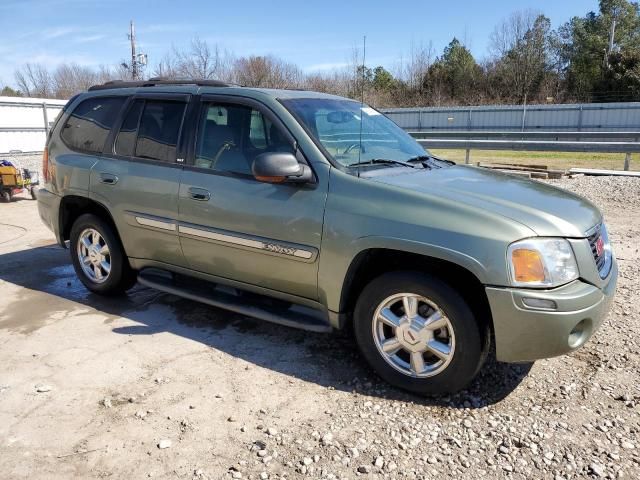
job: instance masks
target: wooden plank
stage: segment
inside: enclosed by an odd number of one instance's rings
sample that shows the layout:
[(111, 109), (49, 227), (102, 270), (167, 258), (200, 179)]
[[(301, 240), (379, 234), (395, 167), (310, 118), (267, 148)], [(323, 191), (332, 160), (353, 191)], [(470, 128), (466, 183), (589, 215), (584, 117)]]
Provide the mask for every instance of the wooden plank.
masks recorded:
[(602, 176), (623, 176), (636, 177), (640, 178), (640, 171), (632, 171), (612, 170), (600, 169), (578, 168), (571, 168), (568, 173), (575, 174), (580, 174)]

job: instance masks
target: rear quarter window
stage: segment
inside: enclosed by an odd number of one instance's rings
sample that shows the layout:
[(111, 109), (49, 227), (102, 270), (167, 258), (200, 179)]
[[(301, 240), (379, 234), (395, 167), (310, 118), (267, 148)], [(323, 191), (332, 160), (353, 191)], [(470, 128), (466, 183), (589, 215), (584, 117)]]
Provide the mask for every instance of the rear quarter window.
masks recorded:
[(96, 97), (82, 101), (72, 112), (62, 127), (61, 138), (68, 147), (77, 150), (93, 153), (101, 153), (108, 135), (115, 122), (124, 103), (126, 97)]

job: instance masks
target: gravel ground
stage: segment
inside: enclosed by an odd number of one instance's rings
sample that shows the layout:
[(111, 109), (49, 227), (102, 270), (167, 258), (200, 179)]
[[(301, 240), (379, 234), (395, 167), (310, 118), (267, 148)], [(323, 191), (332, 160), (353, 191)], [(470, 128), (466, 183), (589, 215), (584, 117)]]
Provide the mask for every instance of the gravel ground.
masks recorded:
[(451, 397), (423, 400), (391, 392), (374, 378), (352, 378), (353, 393), (325, 412), (327, 418), (274, 435), (255, 435), (256, 441), (247, 447), (247, 452), (232, 469), (257, 478), (278, 478), (277, 474), (331, 479), (363, 476), (374, 478), (552, 478), (556, 480), (590, 477), (635, 479), (640, 476), (640, 318), (640, 275), (638, 244), (640, 233), (640, 179), (613, 177), (578, 177), (549, 182), (585, 196), (604, 210), (620, 260), (620, 281), (616, 301), (608, 321), (585, 348), (567, 356), (518, 366), (490, 364), (469, 390)]
[[(449, 397), (422, 398), (400, 392), (381, 382), (362, 364), (348, 336), (309, 334), (248, 319), (138, 287), (125, 302), (88, 296), (69, 271), (67, 253), (50, 247), (30, 201), (0, 205), (13, 228), (0, 233), (0, 288), (13, 302), (0, 311), (0, 471), (11, 478), (56, 478), (83, 477), (144, 478), (362, 479), (497, 478), (517, 479), (640, 478), (640, 183), (639, 179), (583, 177), (549, 182), (586, 196), (603, 209), (621, 269), (618, 291), (610, 317), (585, 347), (569, 355), (518, 366), (489, 362), (469, 389)], [(39, 272), (30, 272), (30, 265), (39, 265)]]

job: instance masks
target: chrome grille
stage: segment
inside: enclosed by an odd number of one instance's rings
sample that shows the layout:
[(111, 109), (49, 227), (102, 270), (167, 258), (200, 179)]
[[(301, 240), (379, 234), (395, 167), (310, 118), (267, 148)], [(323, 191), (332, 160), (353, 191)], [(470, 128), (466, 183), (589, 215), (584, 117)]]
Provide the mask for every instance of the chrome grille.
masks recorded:
[(602, 250), (602, 254), (598, 256), (598, 248), (595, 246), (602, 235), (602, 224), (595, 226), (595, 231), (586, 238), (589, 240), (589, 245), (591, 248), (591, 252), (598, 268), (598, 272), (602, 273), (603, 268), (605, 267), (606, 261), (606, 253), (604, 249)]

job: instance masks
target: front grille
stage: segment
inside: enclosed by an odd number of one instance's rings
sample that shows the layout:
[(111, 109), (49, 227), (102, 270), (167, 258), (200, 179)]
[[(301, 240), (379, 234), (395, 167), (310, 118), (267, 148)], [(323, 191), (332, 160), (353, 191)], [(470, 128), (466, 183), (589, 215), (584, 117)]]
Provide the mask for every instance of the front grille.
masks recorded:
[(601, 238), (602, 232), (602, 224), (595, 227), (595, 232), (588, 236), (588, 240), (595, 262), (599, 272), (601, 273), (605, 266), (606, 262), (606, 253), (604, 249), (600, 255), (598, 255), (597, 246), (597, 241)]

